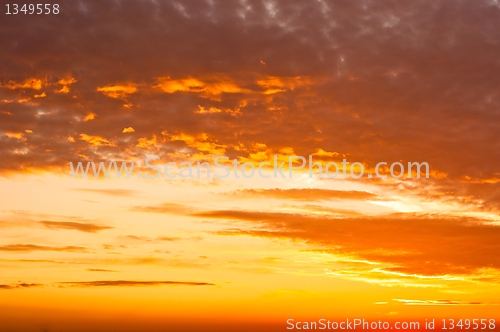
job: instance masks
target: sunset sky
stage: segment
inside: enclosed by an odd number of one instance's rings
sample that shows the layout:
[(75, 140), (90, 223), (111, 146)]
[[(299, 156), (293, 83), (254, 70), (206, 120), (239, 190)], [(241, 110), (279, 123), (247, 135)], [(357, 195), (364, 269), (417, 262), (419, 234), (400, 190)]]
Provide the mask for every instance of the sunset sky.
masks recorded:
[[(500, 319), (500, 4), (499, 0), (363, 1), (290, 0), (274, 1), (61, 0), (59, 15), (5, 14), (7, 0), (0, 0), (0, 331), (286, 331), (286, 319), (305, 320), (359, 318), (392, 321), (421, 321), (445, 318)], [(161, 158), (154, 163), (213, 162), (217, 155), (252, 163), (310, 155), (319, 163), (362, 162), (367, 174), (359, 179), (309, 177), (307, 169), (294, 171), (292, 178), (162, 178), (71, 177), (69, 162), (135, 162), (142, 171), (147, 155)], [(430, 178), (370, 178), (378, 162), (428, 162)], [(272, 175), (272, 165), (263, 171)]]

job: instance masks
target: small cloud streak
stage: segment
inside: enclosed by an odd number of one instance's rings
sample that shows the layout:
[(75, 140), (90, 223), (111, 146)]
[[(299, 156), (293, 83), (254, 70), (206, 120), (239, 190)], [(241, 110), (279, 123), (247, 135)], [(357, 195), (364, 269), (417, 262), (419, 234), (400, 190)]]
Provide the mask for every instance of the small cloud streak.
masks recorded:
[(177, 237), (158, 237), (157, 240), (160, 241), (166, 241), (170, 242), (183, 240), (183, 238)]
[(28, 288), (38, 287), (42, 287), (45, 285), (39, 284), (34, 284), (22, 283), (18, 283), (20, 284), (10, 285), (0, 284), (0, 290), (4, 289), (5, 290), (17, 289)]
[(155, 213), (176, 214), (180, 214), (185, 215), (193, 212), (191, 207), (186, 206), (181, 204), (171, 203), (164, 203), (159, 205), (153, 206), (135, 206), (130, 210), (137, 212)]
[(93, 272), (118, 272), (120, 271), (114, 270), (102, 269), (94, 268), (90, 268), (85, 270), (88, 270), (86, 271)]
[(69, 222), (44, 221), (39, 222), (39, 223), (50, 229), (64, 229), (73, 230), (90, 233), (95, 233), (104, 230), (113, 228), (111, 227), (98, 225), (89, 223)]
[(360, 200), (373, 199), (377, 195), (364, 191), (344, 191), (340, 190), (314, 189), (299, 189), (252, 189), (240, 190), (229, 193), (237, 197), (255, 197), (268, 198), (285, 199), (303, 201), (332, 200), (333, 199), (343, 199)]
[(57, 283), (63, 287), (126, 287), (155, 286), (170, 285), (174, 286), (178, 285), (187, 286), (215, 286), (215, 284), (203, 282), (196, 282), (174, 281), (141, 281), (119, 280), (110, 280), (106, 281), (92, 281), (70, 282), (63, 282)]
[(192, 238), (175, 237), (163, 236), (155, 238), (145, 237), (147, 236), (128, 235), (124, 235), (126, 236), (120, 236), (119, 238), (121, 239), (137, 241), (150, 242), (160, 242), (162, 241), (167, 242), (171, 242), (187, 240), (199, 241), (204, 239), (201, 237), (190, 237)]
[(119, 237), (122, 239), (138, 241), (151, 242), (152, 242), (152, 239), (149, 238), (144, 236), (128, 235), (124, 236)]
[(119, 196), (123, 197), (132, 196), (136, 195), (138, 192), (134, 190), (122, 189), (98, 189), (82, 188), (78, 188), (73, 190), (75, 190), (75, 191), (91, 193), (106, 195), (111, 196)]
[(21, 252), (44, 251), (49, 251), (70, 252), (86, 252), (87, 248), (78, 246), (53, 247), (49, 246), (43, 246), (31, 244), (12, 244), (0, 246), (0, 251), (17, 252)]
[[(397, 302), (402, 303), (405, 305), (421, 306), (425, 306), (448, 305), (487, 305), (487, 303), (477, 302), (469, 302), (457, 300), (449, 300), (445, 299), (435, 300), (419, 300), (399, 299), (392, 299)], [(491, 305), (495, 305), (497, 304), (493, 304)]]

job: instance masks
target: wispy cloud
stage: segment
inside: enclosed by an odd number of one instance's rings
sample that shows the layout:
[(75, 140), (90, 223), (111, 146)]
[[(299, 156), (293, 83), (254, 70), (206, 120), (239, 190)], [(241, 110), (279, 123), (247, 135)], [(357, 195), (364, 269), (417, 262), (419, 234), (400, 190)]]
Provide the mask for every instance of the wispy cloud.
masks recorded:
[[(281, 238), (304, 241), (310, 244), (320, 245), (325, 248), (324, 252), (352, 257), (361, 260), (391, 264), (386, 273), (403, 273), (407, 275), (427, 275), (431, 276), (448, 275), (464, 275), (479, 279), (487, 277), (489, 281), (500, 280), (500, 260), (497, 253), (500, 249), (500, 227), (485, 223), (481, 220), (467, 217), (455, 217), (443, 215), (409, 214), (398, 213), (384, 216), (334, 217), (290, 213), (229, 210), (217, 210), (195, 213), (195, 217), (248, 222), (248, 227), (233, 228), (217, 232), (222, 235), (242, 235), (273, 238)], [(489, 273), (485, 269), (492, 269)]]
[(20, 283), (18, 284), (14, 284), (10, 285), (0, 284), (0, 289), (8, 289), (6, 290), (14, 289), (29, 288), (38, 287), (42, 287), (45, 285), (41, 284), (32, 284), (24, 283)]
[(51, 260), (31, 259), (21, 259), (17, 260), (11, 259), (0, 259), (1, 262), (18, 263), (46, 263), (63, 264), (67, 264), (64, 262)]
[(105, 281), (91, 281), (69, 282), (59, 282), (58, 284), (64, 287), (127, 287), (150, 286), (161, 286), (165, 285), (176, 286), (180, 285), (183, 286), (212, 286), (216, 285), (212, 283), (200, 282), (174, 281), (143, 281), (121, 280), (109, 280)]
[(392, 299), (395, 301), (406, 305), (417, 306), (438, 306), (443, 305), (447, 306), (450, 305), (454, 306), (459, 305), (488, 305), (486, 304), (495, 305), (499, 304), (493, 303), (494, 304), (489, 303), (485, 303), (477, 301), (472, 301), (450, 300), (446, 299), (430, 300), (425, 300), (403, 299)]
[(86, 252), (87, 248), (78, 246), (71, 246), (59, 247), (45, 246), (30, 244), (11, 244), (9, 245), (4, 245), (0, 246), (0, 251), (21, 252), (44, 251), (50, 251), (71, 252)]
[(361, 200), (372, 199), (376, 197), (376, 195), (365, 191), (341, 190), (316, 189), (312, 188), (282, 189), (276, 188), (274, 189), (249, 189), (234, 191), (227, 194), (236, 197), (251, 197), (268, 198), (285, 199), (303, 201), (314, 201), (323, 200), (342, 199)]
[(98, 189), (82, 188), (72, 189), (75, 191), (84, 192), (94, 194), (98, 194), (111, 196), (126, 197), (134, 196), (138, 194), (139, 192), (135, 190), (123, 189)]
[(203, 240), (203, 238), (199, 236), (189, 237), (175, 237), (165, 236), (155, 237), (157, 238), (152, 237), (133, 235), (127, 235), (123, 236), (120, 236), (119, 239), (136, 241), (149, 242), (172, 242), (188, 240), (197, 241)]
[(126, 235), (124, 236), (120, 236), (119, 239), (130, 240), (134, 241), (151, 242), (154, 240), (150, 238), (145, 236), (130, 235)]
[(70, 222), (48, 221), (40, 221), (39, 223), (50, 229), (64, 229), (82, 231), (80, 232), (95, 233), (104, 230), (113, 228), (112, 227), (99, 225), (90, 223)]
[(171, 242), (184, 240), (184, 238), (178, 237), (169, 237), (166, 236), (162, 237), (158, 237), (157, 239), (158, 241), (162, 241)]
[(194, 209), (188, 206), (182, 204), (172, 203), (163, 203), (163, 204), (151, 206), (135, 206), (131, 208), (131, 211), (140, 212), (153, 213), (176, 214), (188, 214), (194, 211)]
[(95, 268), (90, 268), (88, 269), (87, 270), (87, 271), (92, 272), (118, 272), (120, 271), (114, 270), (103, 269)]

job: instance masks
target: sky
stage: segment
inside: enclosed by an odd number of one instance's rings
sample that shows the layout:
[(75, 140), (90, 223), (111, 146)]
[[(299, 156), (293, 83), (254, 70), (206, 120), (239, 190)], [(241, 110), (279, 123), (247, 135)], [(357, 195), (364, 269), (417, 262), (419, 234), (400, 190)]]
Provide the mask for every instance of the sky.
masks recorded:
[[(0, 267), (0, 315), (2, 331), (211, 331), (284, 331), (290, 318), (298, 321), (357, 318), (395, 322), (452, 319), (500, 319), (500, 93), (500, 2), (496, 0), (372, 1), (266, 1), (62, 0), (59, 14), (6, 14), (6, 0), (0, 0)], [(180, 178), (181, 166), (172, 168), (176, 178), (72, 177), (69, 163), (134, 162), (137, 170), (147, 171), (145, 158), (157, 155), (154, 164), (213, 162), (217, 156), (248, 163), (272, 162), (263, 172), (273, 176), (273, 155), (283, 162), (293, 155), (311, 157), (321, 165), (344, 160), (362, 163), (366, 174), (358, 179), (309, 176), (307, 169), (293, 171), (293, 177), (225, 177)], [(378, 162), (427, 162), (429, 177), (378, 178), (373, 175)], [(347, 172), (360, 170), (348, 165)]]

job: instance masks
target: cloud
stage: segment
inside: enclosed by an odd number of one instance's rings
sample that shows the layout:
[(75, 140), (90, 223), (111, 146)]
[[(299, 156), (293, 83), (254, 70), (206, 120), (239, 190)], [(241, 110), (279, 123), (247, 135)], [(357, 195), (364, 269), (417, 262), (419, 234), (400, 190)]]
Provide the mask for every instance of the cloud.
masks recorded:
[(27, 220), (21, 219), (23, 220), (14, 220), (0, 221), (0, 228), (8, 228), (27, 227), (31, 227), (33, 224), (33, 222)]
[(113, 144), (109, 142), (109, 140), (103, 137), (96, 135), (88, 135), (84, 133), (82, 133), (79, 135), (81, 139), (82, 140), (89, 143), (92, 146), (109, 145), (113, 145)]
[(65, 86), (63, 85), (69, 85), (73, 84), (77, 82), (77, 80), (72, 77), (71, 77), (64, 79), (60, 79), (57, 83), (57, 84)]
[(132, 127), (125, 127), (122, 131), (122, 133), (131, 133), (135, 132), (135, 129)]
[(5, 84), (0, 84), (0, 88), (17, 89), (29, 89), (40, 90), (42, 87), (43, 83), (41, 79), (32, 78), (28, 78), (21, 82), (17, 82), (12, 80), (8, 82)]
[(50, 260), (43, 260), (31, 259), (33, 260), (27, 259), (21, 259), (17, 260), (11, 259), (0, 259), (0, 261), (4, 262), (15, 263), (50, 263), (61, 264), (65, 264), (65, 262), (62, 262)]
[(76, 189), (72, 189), (76, 191), (90, 193), (95, 194), (99, 194), (111, 196), (120, 196), (125, 197), (130, 196), (134, 196), (138, 194), (138, 191), (134, 190), (124, 189), (98, 189), (82, 188), (78, 188)]
[(284, 92), (288, 89), (293, 90), (298, 87), (300, 87), (312, 85), (311, 79), (307, 77), (299, 77), (301, 76), (293, 77), (277, 77), (269, 76), (271, 77), (262, 78), (257, 80), (257, 84), (261, 86), (267, 90), (263, 94), (273, 94), (277, 93)]
[(204, 239), (201, 237), (193, 237), (189, 238), (177, 237), (164, 236), (156, 237), (156, 238), (144, 236), (131, 235), (127, 235), (125, 236), (120, 236), (119, 238), (121, 239), (137, 241), (148, 242), (161, 242), (163, 241), (168, 242), (172, 242), (186, 240), (191, 240), (198, 241)]
[(94, 120), (96, 116), (96, 114), (92, 113), (90, 113), (86, 115), (83, 120), (84, 122)]
[(121, 239), (130, 240), (139, 241), (148, 242), (152, 242), (153, 240), (151, 238), (143, 236), (129, 235), (125, 235), (127, 236), (120, 236)]
[(21, 283), (17, 284), (14, 284), (10, 285), (0, 284), (0, 289), (4, 289), (8, 290), (15, 289), (29, 288), (38, 287), (42, 287), (45, 285), (41, 284), (34, 284)]
[(104, 230), (113, 228), (111, 227), (98, 225), (89, 223), (69, 222), (44, 221), (40, 221), (39, 223), (50, 229), (65, 229), (81, 231), (81, 232), (94, 233)]
[(87, 271), (92, 272), (120, 272), (115, 270), (102, 269), (94, 268), (90, 268), (88, 269), (87, 270)]
[(309, 204), (303, 204), (299, 205), (283, 205), (283, 207), (291, 210), (295, 210), (299, 213), (303, 213), (322, 214), (328, 215), (332, 217), (337, 216), (363, 216), (363, 213), (351, 210), (339, 209), (331, 208), (319, 205)]
[(168, 77), (159, 79), (158, 85), (154, 86), (155, 88), (159, 88), (167, 93), (184, 92), (190, 92), (199, 93), (206, 96), (216, 96), (225, 93), (249, 93), (250, 91), (239, 86), (228, 77), (220, 76), (214, 76), (206, 79), (188, 78), (173, 80)]
[(183, 240), (183, 238), (179, 237), (169, 237), (163, 236), (165, 237), (158, 237), (157, 240), (160, 241), (164, 241), (171, 242)]
[(4, 245), (0, 246), (0, 251), (17, 252), (21, 252), (44, 251), (50, 251), (71, 252), (86, 252), (87, 248), (78, 246), (53, 247), (49, 246), (43, 246), (31, 244), (12, 244), (8, 245)]
[(393, 273), (401, 273), (400, 277), (413, 274), (433, 276), (446, 275), (471, 276), (477, 279), (500, 280), (500, 260), (496, 254), (500, 249), (500, 244), (497, 240), (500, 235), (500, 227), (469, 217), (455, 217), (439, 215), (411, 214), (395, 214), (384, 216), (339, 217), (334, 216), (265, 212), (228, 210), (218, 210), (195, 213), (197, 217), (250, 223), (248, 228), (233, 228), (217, 233), (223, 235), (242, 235), (275, 238), (289, 239), (323, 247), (323, 252), (355, 258), (359, 260), (389, 264), (385, 272), (377, 271), (386, 275)]
[[(500, 13), (492, 3), (471, 0), (455, 3), (440, 0), (430, 3), (409, 2), (397, 7), (376, 3), (275, 1), (272, 12), (264, 3), (257, 3), (247, 9), (238, 2), (227, 5), (186, 3), (181, 11), (172, 3), (124, 3), (118, 10), (111, 0), (94, 2), (84, 0), (85, 12), (77, 1), (65, 7), (67, 15), (43, 27), (38, 35), (32, 35), (34, 22), (17, 21), (8, 27), (0, 43), (0, 63), (5, 64), (0, 84), (1, 96), (0, 133), (20, 133), (36, 127), (36, 132), (19, 138), (0, 135), (0, 173), (62, 170), (69, 160), (107, 160), (111, 155), (125, 161), (131, 155), (141, 158), (152, 150), (168, 161), (181, 154), (192, 161), (207, 154), (207, 145), (171, 140), (169, 135), (205, 136), (222, 151), (233, 157), (250, 159), (260, 153), (257, 144), (264, 144), (271, 153), (287, 147), (304, 156), (322, 151), (335, 151), (336, 155), (314, 156), (332, 160), (344, 156), (351, 161), (362, 161), (370, 170), (378, 162), (428, 161), (435, 178), (416, 183), (413, 193), (439, 200), (460, 199), (462, 203), (477, 202), (482, 209), (500, 211), (499, 153), (495, 146), (498, 131), (499, 83), (497, 32), (500, 28)], [(59, 36), (60, 43), (48, 44), (45, 35)], [(89, 34), (75, 26), (94, 26), (95, 33)], [(86, 117), (91, 112), (96, 115), (93, 121), (76, 121)], [(32, 65), (41, 59), (48, 63), (44, 68)], [(123, 134), (123, 129), (131, 127), (136, 131)], [(157, 121), (168, 115), (169, 122)]]
[(127, 85), (117, 85), (101, 87), (96, 90), (100, 92), (101, 92), (108, 96), (108, 97), (115, 98), (122, 98), (137, 91), (137, 88), (135, 84), (129, 84)]
[(177, 214), (187, 214), (193, 212), (194, 209), (188, 206), (182, 204), (172, 203), (161, 203), (163, 204), (152, 206), (135, 206), (131, 208), (131, 211), (139, 212), (154, 213)]
[(128, 257), (122, 257), (114, 259), (110, 258), (100, 260), (96, 263), (111, 265), (165, 265), (167, 261), (163, 258), (155, 256), (130, 256)]
[(69, 282), (59, 282), (58, 284), (63, 287), (130, 287), (153, 286), (161, 286), (165, 285), (176, 286), (214, 286), (215, 284), (203, 282), (196, 282), (174, 281), (142, 281), (120, 280), (110, 280), (106, 281), (91, 281)]
[(402, 303), (405, 305), (426, 306), (450, 305), (484, 305), (487, 303), (477, 302), (469, 302), (457, 300), (447, 300), (443, 299), (435, 300), (418, 300), (398, 299), (392, 299), (397, 302)]
[(274, 189), (250, 189), (238, 190), (227, 194), (236, 197), (249, 197), (270, 198), (306, 201), (329, 200), (336, 199), (364, 200), (376, 198), (376, 195), (365, 191), (351, 191), (319, 189), (310, 188), (290, 189), (281, 189), (278, 188)]
[[(157, 286), (216, 286), (212, 283), (202, 282), (178, 281), (145, 281), (123, 280), (109, 280), (105, 281), (88, 281), (66, 282), (59, 282), (55, 283), (56, 286), (64, 288), (69, 287), (134, 287)], [(0, 289), (9, 290), (16, 289), (40, 287), (46, 286), (42, 284), (36, 284), (20, 283), (10, 285), (0, 284)], [(108, 272), (117, 272), (110, 270), (102, 270), (96, 269), (91, 271)]]

